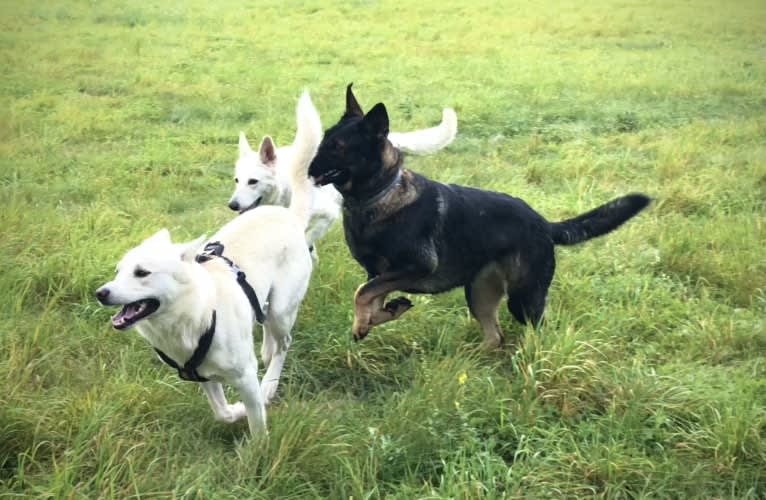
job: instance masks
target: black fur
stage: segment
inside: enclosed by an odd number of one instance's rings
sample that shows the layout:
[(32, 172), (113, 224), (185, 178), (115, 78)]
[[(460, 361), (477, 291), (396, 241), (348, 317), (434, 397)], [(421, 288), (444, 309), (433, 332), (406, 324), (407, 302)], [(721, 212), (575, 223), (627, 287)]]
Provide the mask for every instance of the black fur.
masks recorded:
[(371, 295), (383, 283), (393, 283), (397, 290), (413, 293), (438, 293), (463, 285), (471, 312), (477, 317), (474, 286), (487, 286), (488, 282), (481, 273), (490, 270), (502, 278), (510, 312), (518, 322), (540, 321), (555, 267), (554, 244), (576, 244), (612, 231), (646, 207), (651, 200), (643, 194), (633, 194), (619, 198), (577, 217), (552, 224), (522, 200), (505, 194), (437, 182), (403, 168), (403, 156), (387, 141), (388, 119), (384, 104), (380, 103), (364, 116), (349, 86), (347, 92), (347, 109), (340, 121), (327, 131), (309, 168), (309, 174), (320, 184), (333, 183), (344, 197), (344, 226), (346, 241), (354, 258), (364, 267), (370, 280), (357, 294), (369, 291)]

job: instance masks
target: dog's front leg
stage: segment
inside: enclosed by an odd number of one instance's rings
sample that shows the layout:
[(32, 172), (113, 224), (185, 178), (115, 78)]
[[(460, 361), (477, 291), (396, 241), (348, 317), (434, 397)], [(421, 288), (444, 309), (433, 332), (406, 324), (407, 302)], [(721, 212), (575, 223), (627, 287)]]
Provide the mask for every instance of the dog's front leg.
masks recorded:
[(245, 417), (246, 415), (246, 409), (243, 403), (239, 402), (232, 404), (228, 404), (222, 385), (217, 382), (207, 381), (209, 382), (202, 382), (201, 386), (207, 397), (215, 416), (216, 420), (228, 423), (232, 423)]
[(259, 381), (258, 380), (257, 365), (248, 367), (241, 377), (231, 383), (237, 390), (242, 398), (246, 411), (250, 431), (253, 435), (266, 433), (266, 413), (264, 400)]
[(393, 291), (408, 287), (414, 281), (422, 276), (406, 272), (393, 272), (391, 273), (384, 273), (372, 279), (358, 288), (355, 295), (355, 311), (352, 332), (355, 340), (360, 340), (368, 334), (371, 327), (380, 324), (396, 319), (412, 307), (412, 303), (404, 297), (399, 297), (384, 305), (386, 296)]
[(386, 302), (386, 295), (380, 295), (373, 300), (370, 306), (371, 313), (370, 322), (370, 326), (376, 326), (399, 318), (406, 311), (413, 307), (412, 301), (403, 296), (398, 297), (390, 301)]

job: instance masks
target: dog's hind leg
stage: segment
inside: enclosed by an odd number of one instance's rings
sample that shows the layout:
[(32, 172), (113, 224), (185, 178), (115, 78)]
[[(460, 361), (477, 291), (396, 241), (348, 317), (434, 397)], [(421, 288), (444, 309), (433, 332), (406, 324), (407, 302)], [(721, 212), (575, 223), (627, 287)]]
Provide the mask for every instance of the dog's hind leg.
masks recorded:
[(264, 363), (268, 363), (268, 367), (262, 379), (261, 385), (265, 403), (268, 404), (273, 401), (276, 395), (279, 382), (288, 351), (292, 340), (291, 333), (297, 314), (297, 310), (290, 313), (277, 316), (275, 314), (264, 326), (264, 347), (268, 338), (272, 348), (268, 361), (264, 358)]
[(471, 313), (478, 321), (484, 333), (484, 340), (481, 346), (488, 349), (500, 347), (503, 343), (503, 334), (498, 321), (498, 309), (501, 302), (506, 293), (506, 284), (502, 272), (495, 264), (491, 264), (480, 271), (471, 283), (465, 287), (465, 297)]
[(331, 227), (340, 216), (340, 200), (330, 197), (330, 199), (316, 197), (314, 208), (309, 224), (305, 232), (306, 239), (314, 265), (318, 264), (318, 254), (316, 248), (318, 242), (329, 231)]
[(241, 401), (233, 404), (228, 404), (221, 383), (209, 381), (207, 382), (202, 382), (201, 386), (207, 397), (216, 419), (223, 422), (232, 423), (245, 417), (247, 413), (244, 405)]
[(546, 300), (546, 292), (539, 288), (534, 289), (522, 288), (509, 293), (507, 305), (509, 311), (518, 322), (526, 325), (529, 321), (534, 327), (538, 326), (541, 321), (545, 306)]
[(542, 251), (537, 254), (535, 261), (529, 268), (530, 272), (522, 284), (508, 291), (508, 299), (507, 303), (508, 309), (515, 319), (522, 324), (529, 322), (536, 327), (540, 324), (546, 304), (548, 289), (551, 283), (555, 270), (555, 258), (552, 246), (549, 251)]
[(306, 230), (305, 234), (306, 240), (309, 246), (315, 245), (328, 231), (337, 218), (332, 216), (331, 214), (321, 213), (313, 214), (309, 226)]
[(272, 357), (274, 353), (277, 349), (277, 345), (275, 340), (271, 333), (270, 329), (265, 324), (262, 328), (263, 332), (263, 342), (261, 346), (261, 359), (265, 367), (270, 364)]

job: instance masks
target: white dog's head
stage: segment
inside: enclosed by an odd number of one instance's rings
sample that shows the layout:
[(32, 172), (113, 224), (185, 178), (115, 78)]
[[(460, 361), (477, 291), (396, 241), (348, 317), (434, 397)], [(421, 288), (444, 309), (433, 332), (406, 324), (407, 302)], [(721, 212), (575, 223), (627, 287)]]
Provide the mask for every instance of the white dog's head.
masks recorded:
[(102, 305), (122, 305), (122, 310), (112, 317), (112, 324), (115, 329), (122, 330), (129, 328), (139, 321), (146, 318), (174, 301), (188, 282), (195, 256), (205, 238), (203, 236), (191, 242), (179, 244), (172, 244), (168, 230), (162, 229), (128, 252), (117, 265), (117, 273), (114, 279), (96, 290), (96, 297)]
[(267, 204), (274, 204), (279, 194), (279, 185), (276, 176), (277, 162), (276, 149), (273, 141), (269, 136), (265, 136), (261, 143), (258, 153), (252, 150), (243, 132), (240, 132), (239, 141), (239, 157), (235, 167), (235, 180), (236, 186), (228, 206), (232, 209), (242, 213), (257, 206), (262, 203)]

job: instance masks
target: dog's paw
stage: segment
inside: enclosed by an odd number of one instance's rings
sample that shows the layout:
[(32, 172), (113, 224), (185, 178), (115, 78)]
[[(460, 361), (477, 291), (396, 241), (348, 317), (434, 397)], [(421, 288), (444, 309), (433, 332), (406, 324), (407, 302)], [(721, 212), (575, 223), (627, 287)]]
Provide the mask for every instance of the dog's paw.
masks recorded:
[(353, 337), (355, 341), (359, 341), (368, 335), (372, 325), (372, 315), (369, 308), (361, 308), (356, 311), (353, 322), (352, 329)]
[(399, 316), (408, 310), (413, 307), (413, 303), (407, 298), (403, 296), (400, 296), (388, 302), (384, 305), (384, 309), (395, 317)]
[(492, 338), (486, 338), (481, 342), (480, 347), (483, 350), (489, 352), (498, 350), (504, 348), (505, 340), (503, 336), (499, 336)]
[(216, 420), (227, 423), (233, 423), (241, 419), (245, 418), (247, 414), (245, 406), (242, 402), (238, 402), (233, 404), (227, 404), (226, 408), (221, 410), (220, 413), (216, 412), (215, 416)]
[(359, 341), (365, 338), (368, 334), (370, 330), (369, 326), (367, 326), (363, 328), (361, 327), (357, 328), (357, 327), (352, 328), (352, 331), (353, 337), (355, 341)]
[(279, 381), (277, 378), (276, 380), (262, 381), (261, 388), (265, 404), (268, 405), (274, 401), (277, 396), (277, 392)]
[(352, 327), (352, 331), (353, 337), (355, 341), (359, 341), (367, 336), (371, 328), (370, 322), (370, 318), (366, 316), (366, 320), (361, 320), (361, 322), (359, 317), (355, 317)]
[(233, 421), (237, 421), (246, 417), (247, 415), (246, 409), (244, 403), (240, 402), (237, 402), (229, 405), (228, 404), (230, 413), (233, 417)]

